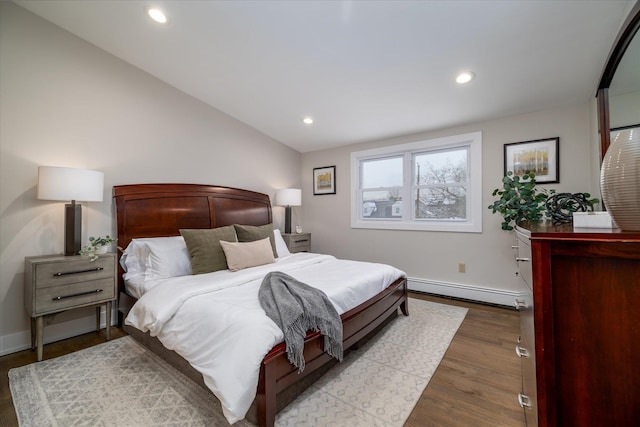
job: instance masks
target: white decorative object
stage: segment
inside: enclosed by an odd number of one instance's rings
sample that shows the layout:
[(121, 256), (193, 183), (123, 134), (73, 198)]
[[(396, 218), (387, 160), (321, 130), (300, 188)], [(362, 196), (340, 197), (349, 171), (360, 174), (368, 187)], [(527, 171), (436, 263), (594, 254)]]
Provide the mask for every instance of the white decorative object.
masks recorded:
[(640, 128), (629, 128), (612, 133), (612, 141), (604, 157), (601, 170), (601, 191), (605, 207), (619, 228), (625, 231), (640, 231)]
[(604, 228), (609, 229), (616, 228), (616, 226), (608, 212), (573, 212), (573, 228)]
[(295, 228), (296, 233), (299, 234), (303, 232), (303, 230), (302, 226), (298, 225)]
[(99, 246), (101, 247), (97, 247), (95, 251), (96, 254), (105, 254), (109, 252), (111, 247), (109, 246)]

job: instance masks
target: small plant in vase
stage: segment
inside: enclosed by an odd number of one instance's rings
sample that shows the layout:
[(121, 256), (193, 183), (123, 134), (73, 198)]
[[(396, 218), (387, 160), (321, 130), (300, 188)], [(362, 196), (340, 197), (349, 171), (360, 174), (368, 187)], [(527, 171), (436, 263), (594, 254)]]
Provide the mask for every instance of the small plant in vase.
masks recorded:
[[(89, 256), (91, 261), (98, 259), (98, 255), (101, 254), (107, 253), (110, 247), (117, 242), (117, 239), (113, 238), (108, 235), (104, 237), (92, 237), (94, 236), (89, 237), (89, 245), (83, 247), (79, 253), (84, 256)], [(116, 248), (119, 250), (122, 250), (121, 246)]]

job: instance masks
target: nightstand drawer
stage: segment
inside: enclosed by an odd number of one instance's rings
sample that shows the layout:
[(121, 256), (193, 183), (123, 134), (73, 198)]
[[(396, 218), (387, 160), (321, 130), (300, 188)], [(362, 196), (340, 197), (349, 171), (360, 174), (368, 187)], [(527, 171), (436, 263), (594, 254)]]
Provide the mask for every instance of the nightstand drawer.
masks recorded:
[(287, 234), (283, 233), (282, 236), (288, 248), (291, 253), (302, 252), (311, 250), (311, 237), (310, 233), (291, 234)]
[(112, 278), (101, 279), (57, 286), (50, 286), (36, 290), (36, 314), (41, 315), (50, 312), (57, 312), (64, 309), (80, 307), (86, 305), (91, 305), (115, 299), (115, 292)]
[(35, 266), (35, 285), (37, 289), (83, 282), (106, 278), (108, 279), (113, 277), (115, 268), (115, 261), (114, 257), (101, 257), (92, 262), (88, 258), (84, 258), (71, 261), (42, 263)]
[(299, 249), (305, 247), (309, 248), (311, 244), (310, 240), (310, 236), (308, 236), (304, 237), (292, 238), (290, 244), (290, 248), (293, 249)]

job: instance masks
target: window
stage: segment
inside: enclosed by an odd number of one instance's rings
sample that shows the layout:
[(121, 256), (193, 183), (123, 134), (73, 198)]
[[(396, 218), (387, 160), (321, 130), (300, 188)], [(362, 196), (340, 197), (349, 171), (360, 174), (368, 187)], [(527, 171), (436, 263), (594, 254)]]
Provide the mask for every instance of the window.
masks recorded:
[(480, 132), (466, 134), (356, 152), (351, 154), (352, 172), (351, 180), (352, 192), (352, 210), (351, 227), (358, 228), (482, 232), (482, 185), (481, 178), (482, 138)]

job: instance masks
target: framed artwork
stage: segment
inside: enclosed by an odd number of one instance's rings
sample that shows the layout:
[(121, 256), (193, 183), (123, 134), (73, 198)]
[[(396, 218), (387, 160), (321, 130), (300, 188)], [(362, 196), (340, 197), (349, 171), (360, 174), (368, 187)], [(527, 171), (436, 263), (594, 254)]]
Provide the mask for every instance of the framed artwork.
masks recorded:
[(315, 195), (336, 194), (336, 183), (335, 179), (336, 167), (334, 166), (329, 166), (325, 167), (313, 168), (313, 194)]
[(537, 183), (559, 183), (559, 137), (504, 144), (504, 176), (510, 170), (514, 175), (521, 176), (527, 171), (533, 172), (536, 176)]

